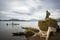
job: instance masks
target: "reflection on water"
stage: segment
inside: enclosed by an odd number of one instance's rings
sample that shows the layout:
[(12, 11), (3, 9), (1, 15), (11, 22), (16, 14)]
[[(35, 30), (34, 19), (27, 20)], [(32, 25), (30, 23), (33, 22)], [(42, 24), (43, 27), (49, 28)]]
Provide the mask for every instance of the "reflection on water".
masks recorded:
[[(12, 33), (15, 32), (23, 32), (24, 30), (20, 28), (23, 27), (29, 26), (37, 28), (37, 24), (39, 23), (35, 22), (26, 22), (14, 21), (13, 23), (18, 24), (20, 25), (12, 25), (12, 23), (11, 21), (0, 21), (0, 40), (26, 40), (25, 36), (19, 36), (15, 37), (17, 36), (12, 36)], [(8, 26), (7, 24), (8, 22)]]

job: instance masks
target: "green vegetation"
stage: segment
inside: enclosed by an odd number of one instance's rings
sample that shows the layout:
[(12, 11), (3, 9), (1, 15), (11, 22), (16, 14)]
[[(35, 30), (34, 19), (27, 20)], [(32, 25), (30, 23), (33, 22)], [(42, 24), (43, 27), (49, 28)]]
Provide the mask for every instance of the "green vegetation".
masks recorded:
[(23, 27), (21, 28), (26, 30), (24, 32), (26, 37), (30, 37), (34, 35), (34, 34), (39, 32), (39, 30), (35, 28), (27, 27)]
[(39, 22), (38, 20), (38, 25), (40, 29), (40, 30), (45, 31), (49, 30), (48, 29), (48, 25), (47, 27), (46, 21), (40, 20)]
[(30, 30), (25, 30), (25, 35), (26, 37), (30, 37), (34, 35), (34, 34), (35, 33)]
[(46, 24), (51, 27), (58, 28), (58, 25), (56, 20), (51, 18), (47, 18), (46, 20)]
[(47, 18), (44, 22), (44, 20), (40, 20), (38, 21), (38, 25), (41, 30), (46, 31), (48, 30), (48, 27), (52, 27), (57, 28), (59, 27), (56, 20), (51, 18)]
[(28, 27), (23, 27), (21, 28), (27, 30), (25, 31), (29, 30), (33, 31), (35, 33), (40, 31), (36, 28)]

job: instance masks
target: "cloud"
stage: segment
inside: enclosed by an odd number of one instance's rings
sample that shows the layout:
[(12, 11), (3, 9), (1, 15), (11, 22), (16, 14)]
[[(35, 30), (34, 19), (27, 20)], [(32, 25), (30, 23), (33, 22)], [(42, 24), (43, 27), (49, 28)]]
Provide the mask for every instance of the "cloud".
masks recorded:
[(51, 16), (49, 17), (56, 18), (54, 19), (60, 18), (60, 9), (56, 10), (54, 11), (56, 12), (51, 13)]
[(27, 13), (16, 11), (12, 11), (15, 13), (21, 15), (33, 15), (31, 13)]
[(32, 18), (31, 16), (24, 14), (20, 14), (10, 11), (1, 11), (0, 14), (0, 16), (1, 14), (0, 19), (4, 18), (2, 19), (7, 19), (14, 18), (17, 19), (15, 18), (22, 20), (28, 20)]
[[(0, 15), (3, 15), (2, 17), (0, 16), (0, 18), (3, 18), (1, 19), (6, 18), (12, 18), (25, 19), (27, 20), (32, 19), (42, 19), (46, 16), (45, 13), (46, 10), (50, 10), (48, 11), (51, 12), (51, 17), (53, 18), (57, 18), (60, 17), (59, 15), (60, 15), (56, 10), (60, 9), (60, 1), (58, 0), (0, 0), (0, 11), (1, 11)], [(6, 17), (5, 18), (5, 16), (6, 16)], [(57, 17), (55, 17), (55, 16), (56, 16)]]
[(42, 3), (43, 10), (45, 8), (46, 9), (50, 9), (55, 10), (56, 9), (60, 9), (60, 0), (45, 0), (41, 1)]
[(0, 11), (0, 19), (8, 19), (8, 18), (4, 13), (3, 15)]

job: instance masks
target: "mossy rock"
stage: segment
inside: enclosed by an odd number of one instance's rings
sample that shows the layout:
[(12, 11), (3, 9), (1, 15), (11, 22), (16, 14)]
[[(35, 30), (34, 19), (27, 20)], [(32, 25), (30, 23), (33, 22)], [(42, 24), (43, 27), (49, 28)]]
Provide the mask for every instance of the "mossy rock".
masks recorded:
[(46, 24), (51, 27), (58, 28), (58, 25), (56, 20), (51, 18), (47, 18), (46, 20)]
[(39, 32), (39, 29), (30, 27), (21, 27), (26, 30), (24, 31), (33, 31), (35, 33)]
[(25, 35), (26, 37), (30, 37), (34, 35), (34, 32), (30, 31), (25, 31)]
[(40, 20), (38, 21), (38, 25), (40, 29), (40, 30), (45, 31), (49, 30), (48, 29), (48, 27), (52, 27), (57, 28), (59, 27), (56, 20), (51, 18), (48, 18), (44, 20)]
[(36, 33), (40, 31), (36, 28), (28, 27), (23, 27), (21, 28), (26, 30), (24, 32), (26, 37), (30, 37), (34, 35)]
[(47, 27), (46, 21), (40, 20), (39, 22), (38, 20), (38, 25), (40, 29), (40, 30), (45, 31), (49, 30), (48, 29), (48, 25)]

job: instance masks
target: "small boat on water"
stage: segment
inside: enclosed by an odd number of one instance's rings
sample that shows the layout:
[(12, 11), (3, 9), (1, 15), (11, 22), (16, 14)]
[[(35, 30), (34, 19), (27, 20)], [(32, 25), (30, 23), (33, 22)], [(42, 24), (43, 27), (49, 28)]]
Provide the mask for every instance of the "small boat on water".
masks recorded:
[(8, 24), (8, 23), (5, 25), (20, 25), (16, 23)]
[(18, 25), (20, 24), (14, 23), (11, 24), (14, 25)]

